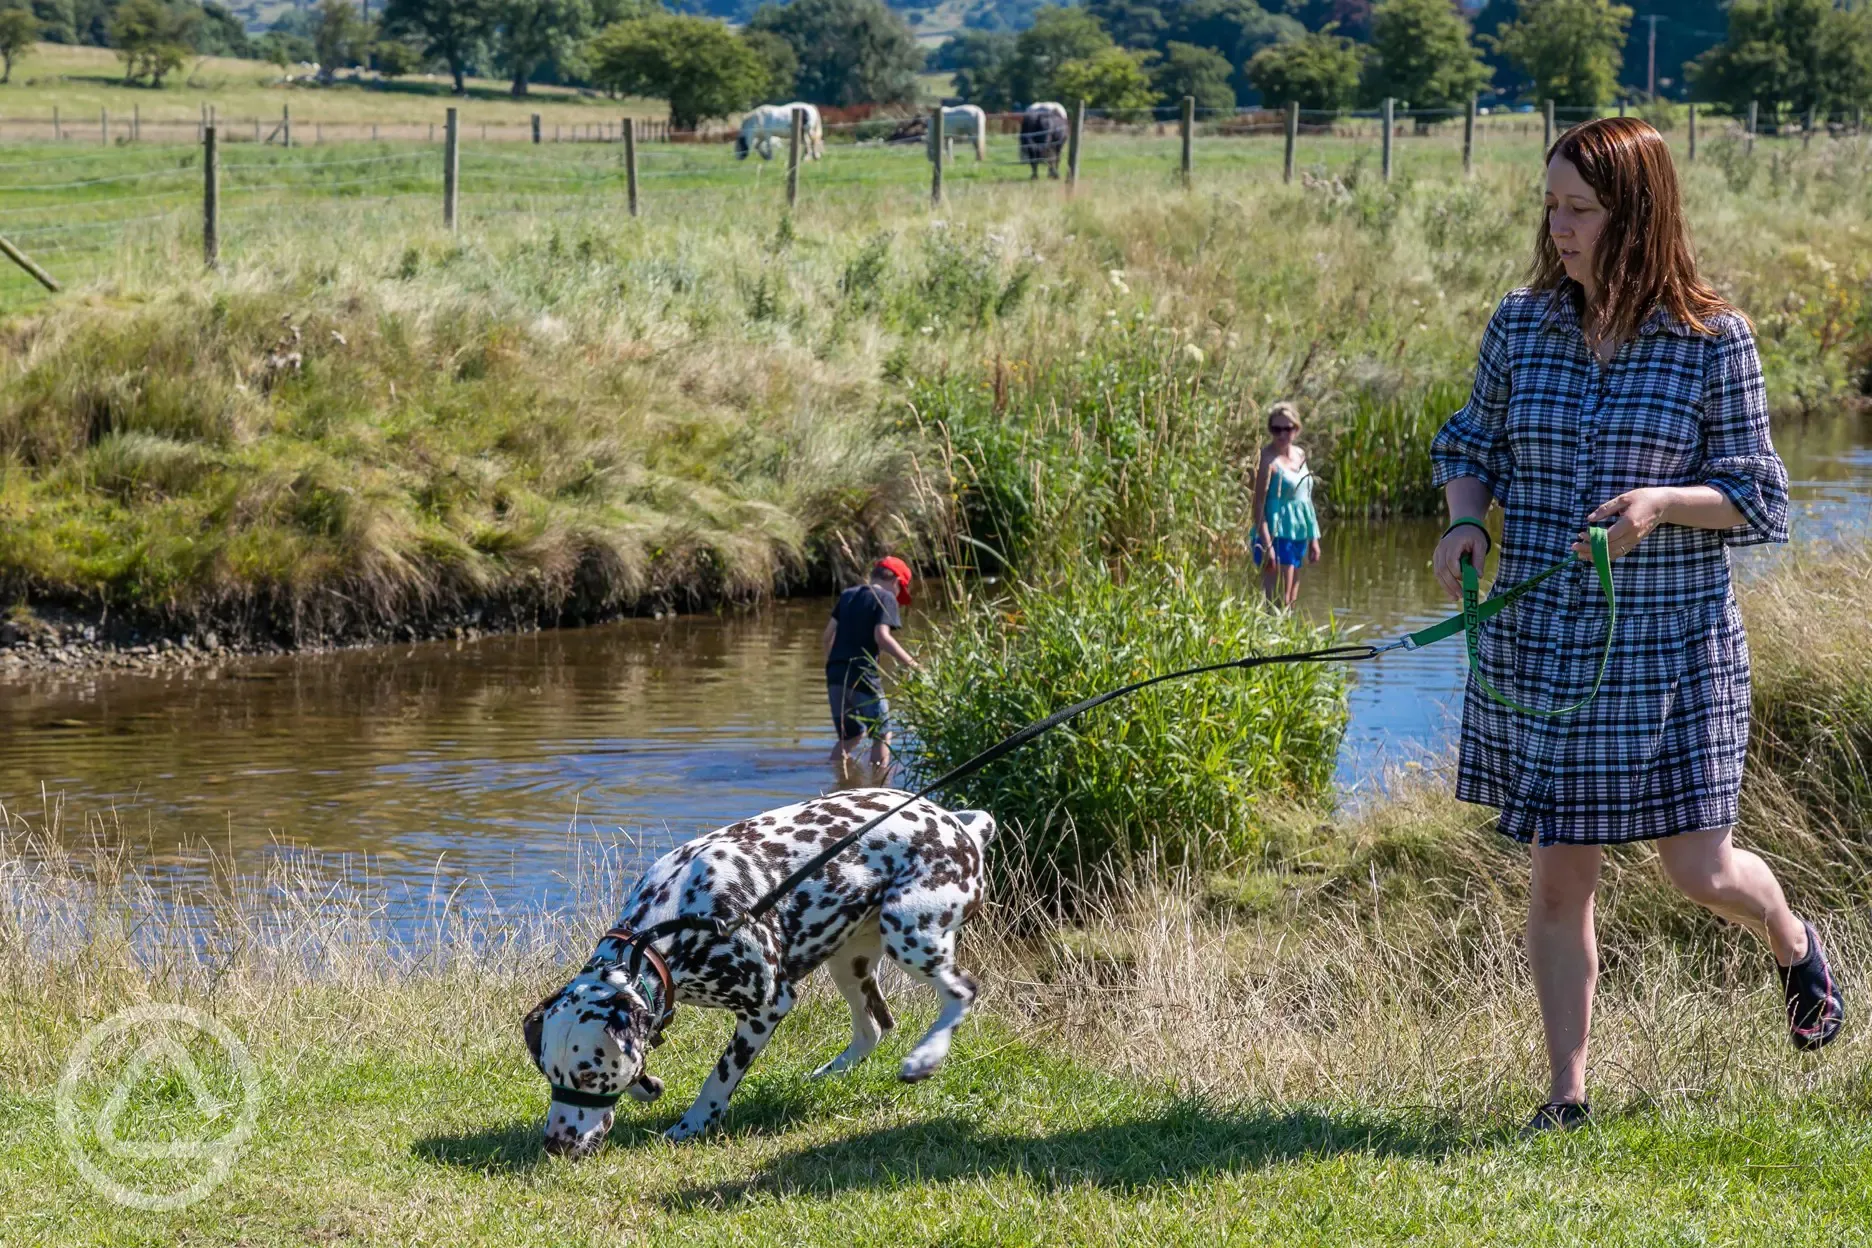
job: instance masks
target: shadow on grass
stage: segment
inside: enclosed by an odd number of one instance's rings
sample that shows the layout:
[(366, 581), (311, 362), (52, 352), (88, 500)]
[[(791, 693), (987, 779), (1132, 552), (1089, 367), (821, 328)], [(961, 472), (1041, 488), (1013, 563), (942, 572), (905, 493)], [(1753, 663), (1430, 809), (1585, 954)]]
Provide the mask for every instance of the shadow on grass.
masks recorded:
[(714, 1208), (756, 1197), (968, 1179), (1017, 1177), (1049, 1189), (1085, 1184), (1119, 1190), (1141, 1189), (1303, 1160), (1353, 1154), (1439, 1159), (1484, 1143), (1447, 1117), (1257, 1110), (1215, 1110), (1193, 1101), (1179, 1101), (1155, 1112), (1060, 1132), (1033, 1134), (1013, 1127), (942, 1119), (868, 1131), (781, 1157), (751, 1178), (682, 1188), (663, 1201), (671, 1209)]
[[(487, 1173), (525, 1173), (545, 1165), (549, 1159), (542, 1145), (542, 1120), (532, 1118), (455, 1134), (436, 1134), (416, 1140), (411, 1147), (412, 1155), (424, 1162)], [(831, 1111), (814, 1098), (811, 1085), (789, 1083), (783, 1086), (747, 1089), (732, 1101), (725, 1127), (710, 1138), (715, 1140), (776, 1135)], [(632, 1106), (620, 1103), (620, 1114), (607, 1142), (606, 1150), (637, 1148), (660, 1142), (662, 1131), (674, 1123), (689, 1103), (685, 1098), (632, 1112)], [(679, 1147), (707, 1147), (707, 1143)]]
[(549, 1159), (542, 1146), (542, 1123), (535, 1118), (458, 1134), (436, 1134), (412, 1142), (411, 1154), (420, 1161), (483, 1173), (523, 1174), (544, 1166)]

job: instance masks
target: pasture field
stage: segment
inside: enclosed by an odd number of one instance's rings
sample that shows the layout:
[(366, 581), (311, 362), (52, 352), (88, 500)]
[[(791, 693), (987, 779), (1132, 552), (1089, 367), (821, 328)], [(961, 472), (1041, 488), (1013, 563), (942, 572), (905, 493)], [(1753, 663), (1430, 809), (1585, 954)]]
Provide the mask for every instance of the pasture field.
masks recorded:
[(66, 151), (101, 144), (100, 111), (109, 112), (112, 141), (127, 140), (133, 111), (141, 116), (143, 139), (152, 142), (192, 142), (204, 104), (215, 108), (219, 124), (235, 136), (250, 137), (253, 119), (262, 119), (269, 130), (286, 105), (295, 115), (295, 142), (312, 142), (320, 122), (355, 139), (357, 126), (440, 126), (448, 106), (459, 107), (463, 122), (474, 128), (486, 123), (508, 138), (519, 138), (532, 113), (540, 113), (547, 128), (617, 120), (623, 115), (664, 120), (668, 108), (660, 101), (641, 99), (613, 100), (567, 88), (534, 85), (528, 98), (512, 98), (507, 81), (469, 78), (467, 97), (452, 96), (452, 81), (445, 75), (339, 82), (331, 86), (283, 82), (285, 74), (306, 75), (304, 66), (285, 71), (269, 63), (222, 57), (192, 57), (159, 88), (123, 83), (123, 64), (111, 49), (40, 42), (15, 67), (12, 82), (0, 85), (0, 141), (52, 140), (52, 109), (58, 108)]
[[(994, 507), (1017, 529), (988, 535), (1012, 555), (1034, 495), (1121, 482), (1130, 450), (1170, 421), (1199, 431), (1204, 455), (1179, 481), (1202, 500), (1187, 531), (1221, 558), (1241, 541), (1205, 518), (1246, 505), (1242, 472), (1267, 401), (1299, 400), (1329, 511), (1429, 511), (1427, 437), (1462, 395), (1488, 310), (1523, 268), (1538, 210), (1536, 137), (1520, 138), (1512, 119), (1482, 137), (1475, 177), (1463, 179), (1455, 131), (1397, 140), (1398, 177), (1380, 181), (1376, 136), (1303, 135), (1294, 185), (1280, 183), (1280, 138), (1199, 137), (1194, 189), (1179, 187), (1175, 136), (1137, 128), (1088, 133), (1078, 193), (1029, 174), (998, 135), (984, 164), (959, 155), (937, 210), (920, 148), (854, 144), (836, 129), (786, 212), (783, 161), (737, 163), (726, 145), (644, 145), (641, 218), (627, 216), (619, 145), (463, 144), (461, 230), (441, 228), (439, 152), (425, 143), (224, 150), (218, 271), (201, 267), (199, 155), (187, 145), (0, 150), (0, 224), (69, 287), (54, 298), (7, 265), (0, 292), (12, 315), (0, 349), (0, 584), (14, 601), (66, 603), (184, 630), (205, 626), (296, 641), (430, 631), (471, 611), (565, 620), (643, 607), (746, 599), (831, 580), (882, 545), (933, 558)], [(1707, 132), (1700, 161), (1686, 168), (1692, 219), (1710, 275), (1755, 317), (1778, 411), (1821, 410), (1863, 387), (1872, 322), (1867, 290), (1872, 148), (1864, 139), (1741, 142)], [(1130, 516), (1087, 536), (1121, 550), (1142, 535)]]
[[(1872, 1225), (1872, 1061), (1862, 996), (1872, 937), (1863, 915), (1872, 580), (1864, 548), (1819, 557), (1749, 586), (1743, 601), (1758, 648), (1757, 721), (1743, 838), (1772, 856), (1796, 902), (1822, 929), (1848, 989), (1848, 1030), (1819, 1056), (1789, 1050), (1767, 955), (1673, 896), (1642, 848), (1612, 855), (1600, 923), (1605, 952), (1591, 1066), (1597, 1125), (1562, 1139), (1515, 1138), (1542, 1085), (1537, 1014), (1518, 939), (1526, 863), (1437, 781), (1353, 815), (1295, 809), (1258, 857), (1203, 875), (1135, 868), (1060, 926), (1036, 912), (1014, 879), (964, 938), (962, 963), (982, 976), (986, 995), (939, 1075), (915, 1088), (896, 1083), (894, 1066), (932, 1016), (926, 1002), (895, 984), (900, 1030), (852, 1077), (810, 1084), (804, 1074), (844, 1043), (844, 1007), (817, 980), (744, 1084), (721, 1133), (677, 1147), (659, 1141), (724, 1043), (724, 1017), (683, 1013), (650, 1064), (670, 1085), (664, 1103), (623, 1107), (608, 1146), (583, 1163), (549, 1160), (537, 1143), (546, 1090), (523, 1053), (519, 1015), (580, 963), (634, 875), (635, 850), (582, 830), (576, 912), (496, 911), (448, 897), (391, 898), (361, 865), (279, 857), (258, 877), (219, 876), (177, 895), (121, 853), (122, 825), (50, 809), (6, 812), (0, 884), (0, 1242), (46, 1244), (552, 1243), (947, 1244), (1722, 1244), (1865, 1243)], [(105, 1200), (75, 1170), (54, 1109), (65, 1060), (85, 1031), (125, 1006), (181, 1002), (221, 1020), (251, 1052), (259, 1088), (255, 1133), (218, 1188), (177, 1212), (141, 1212)], [(134, 1139), (194, 1139), (221, 1133), (177, 1077), (140, 1089)], [(77, 1147), (119, 1181), (177, 1190), (195, 1176), (174, 1162), (112, 1161), (82, 1134)], [(81, 1086), (78, 1109), (102, 1113), (106, 1088)]]

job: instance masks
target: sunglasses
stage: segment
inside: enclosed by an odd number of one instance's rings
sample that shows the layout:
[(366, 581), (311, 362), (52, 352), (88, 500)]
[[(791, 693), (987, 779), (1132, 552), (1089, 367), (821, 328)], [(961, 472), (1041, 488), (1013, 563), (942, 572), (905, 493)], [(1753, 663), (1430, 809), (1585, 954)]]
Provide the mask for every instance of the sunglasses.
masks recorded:
[(1290, 424), (1283, 424), (1281, 425), (1269, 425), (1269, 432), (1276, 434), (1292, 433), (1297, 431), (1298, 426)]

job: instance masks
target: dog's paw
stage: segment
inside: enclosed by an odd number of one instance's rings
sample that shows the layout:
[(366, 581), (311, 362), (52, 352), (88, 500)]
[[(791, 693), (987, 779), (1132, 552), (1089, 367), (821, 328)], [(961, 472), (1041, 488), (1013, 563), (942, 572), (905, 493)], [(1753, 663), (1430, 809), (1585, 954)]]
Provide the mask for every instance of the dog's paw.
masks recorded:
[(936, 1072), (941, 1063), (941, 1057), (929, 1058), (919, 1058), (914, 1052), (903, 1064), (900, 1070), (900, 1080), (905, 1083), (916, 1083), (926, 1080)]
[(627, 1092), (634, 1100), (644, 1103), (654, 1102), (663, 1094), (664, 1084), (658, 1077), (645, 1074), (627, 1088)]
[(686, 1115), (665, 1131), (664, 1138), (672, 1143), (685, 1141), (702, 1135), (714, 1124), (708, 1119), (697, 1119)]
[(808, 1077), (815, 1080), (831, 1076), (840, 1075), (848, 1072), (854, 1064), (841, 1054), (811, 1072)]

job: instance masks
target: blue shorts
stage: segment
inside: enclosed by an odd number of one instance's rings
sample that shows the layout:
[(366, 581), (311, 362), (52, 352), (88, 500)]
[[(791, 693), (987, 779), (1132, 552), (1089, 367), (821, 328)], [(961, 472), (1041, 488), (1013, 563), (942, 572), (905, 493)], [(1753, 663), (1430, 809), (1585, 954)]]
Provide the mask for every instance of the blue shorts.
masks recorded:
[(888, 731), (888, 703), (877, 684), (875, 672), (867, 665), (851, 664), (828, 664), (826, 671), (828, 698), (832, 719), (840, 741), (866, 735), (882, 739)]
[[(1304, 564), (1310, 543), (1305, 539), (1294, 539), (1275, 537), (1273, 541), (1275, 564), (1281, 566), (1299, 567)], [(1256, 567), (1261, 567), (1266, 554), (1261, 537), (1257, 533), (1252, 542), (1252, 558)]]

